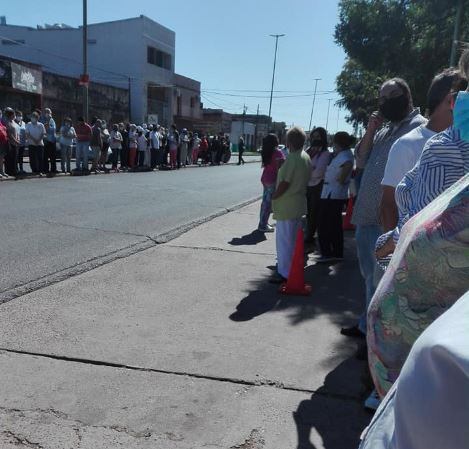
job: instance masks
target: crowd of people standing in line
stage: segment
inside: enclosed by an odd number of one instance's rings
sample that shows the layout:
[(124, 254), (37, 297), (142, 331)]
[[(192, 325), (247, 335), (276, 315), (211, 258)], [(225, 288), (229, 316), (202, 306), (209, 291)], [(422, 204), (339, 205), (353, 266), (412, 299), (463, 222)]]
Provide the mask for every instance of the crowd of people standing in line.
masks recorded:
[[(36, 110), (31, 113), (29, 120), (23, 121), (23, 112), (7, 107), (0, 114), (0, 180), (11, 177), (20, 178), (28, 174), (25, 169), (25, 149), (28, 153), (31, 174), (42, 176), (46, 175), (51, 176), (58, 173), (57, 156), (60, 156), (60, 172), (78, 175), (115, 171), (138, 171), (178, 169), (190, 165), (218, 165), (228, 162), (231, 156), (229, 137), (222, 133), (212, 136), (189, 131), (185, 128), (179, 131), (175, 124), (168, 128), (157, 125), (141, 125), (118, 123), (108, 127), (106, 121), (94, 117), (90, 125), (80, 116), (74, 124), (69, 116), (63, 120), (62, 126), (58, 127), (50, 109)], [(75, 167), (71, 167), (73, 148), (75, 149)], [(239, 164), (244, 163), (241, 150), (239, 157)]]
[[(462, 53), (458, 68), (448, 68), (435, 76), (428, 90), (426, 117), (413, 104), (411, 90), (404, 79), (392, 78), (383, 83), (379, 91), (378, 110), (371, 114), (364, 136), (356, 145), (353, 138), (345, 132), (336, 133), (332, 140), (333, 153), (329, 151), (326, 129), (316, 128), (311, 132), (309, 142), (305, 147), (306, 136), (302, 129), (294, 127), (287, 134), (288, 157), (280, 153), (275, 135), (264, 138), (262, 149), (263, 174), (261, 180), (264, 191), (260, 214), (259, 232), (273, 232), (274, 228), (267, 223), (272, 209), (276, 223), (277, 272), (271, 281), (280, 284), (288, 278), (297, 232), (303, 224), (302, 217), (306, 215), (306, 243), (312, 245), (317, 231), (320, 253), (315, 261), (329, 263), (343, 260), (342, 215), (354, 168), (354, 183), (357, 194), (352, 217), (359, 265), (366, 291), (363, 314), (355, 325), (340, 329), (343, 336), (363, 339), (365, 351), (357, 351), (357, 356), (366, 358), (375, 388), (365, 402), (366, 408), (382, 410), (377, 415), (382, 422), (372, 421), (369, 440), (365, 436), (362, 448), (389, 447), (376, 442), (386, 440), (383, 429), (392, 436), (391, 426), (400, 426), (397, 448), (466, 448), (469, 413), (467, 398), (460, 400), (458, 394), (467, 391), (469, 374), (468, 320), (449, 313), (456, 302), (460, 310), (467, 310), (469, 281), (469, 49)], [(433, 359), (435, 372), (443, 368), (454, 376), (437, 385), (429, 373), (420, 379), (411, 369), (406, 369), (404, 380), (400, 376), (409, 353), (412, 365), (429, 339), (420, 339), (428, 327), (437, 329), (444, 340), (433, 339), (419, 363)], [(444, 397), (450, 393), (457, 408), (450, 413), (454, 419), (433, 418), (448, 425), (435, 427), (444, 434), (443, 438), (432, 430), (433, 422), (423, 419), (431, 415), (428, 408), (449, 410)], [(459, 326), (454, 338), (431, 324), (447, 313), (449, 322)], [(395, 407), (409, 422), (392, 418)], [(424, 445), (405, 445), (416, 436)], [(418, 394), (429, 386), (435, 387), (426, 397)], [(417, 339), (421, 345), (411, 352)]]

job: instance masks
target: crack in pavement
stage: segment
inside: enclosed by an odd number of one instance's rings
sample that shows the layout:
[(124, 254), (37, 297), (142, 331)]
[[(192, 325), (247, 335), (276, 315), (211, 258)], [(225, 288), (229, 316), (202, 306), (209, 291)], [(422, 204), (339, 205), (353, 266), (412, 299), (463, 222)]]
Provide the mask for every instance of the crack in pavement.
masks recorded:
[[(259, 200), (261, 197), (256, 197), (238, 204), (213, 213), (202, 218), (196, 219), (155, 236), (132, 234), (128, 233), (127, 235), (137, 236), (146, 239), (140, 242), (137, 242), (102, 255), (91, 258), (52, 273), (50, 273), (22, 284), (14, 286), (0, 292), (0, 305), (27, 294), (42, 289), (70, 278), (90, 271), (113, 262), (119, 259), (123, 259), (159, 245), (165, 244), (198, 226), (228, 213), (236, 211)], [(118, 232), (116, 231), (110, 231), (94, 228), (88, 228), (104, 232)], [(51, 223), (66, 226), (77, 227), (77, 226), (51, 222)]]
[(31, 448), (43, 449), (43, 446), (38, 443), (34, 443), (28, 440), (26, 437), (20, 436), (15, 433), (11, 431), (5, 430), (7, 431), (2, 431), (1, 433), (6, 436), (13, 439), (15, 445), (19, 445)]
[(117, 231), (108, 229), (104, 229), (96, 227), (88, 226), (82, 226), (64, 223), (57, 222), (50, 220), (41, 219), (40, 221), (50, 225), (54, 225), (58, 226), (67, 227), (75, 229), (90, 230), (97, 231), (105, 233), (110, 233), (129, 236), (141, 237), (148, 238), (148, 236), (143, 234), (139, 234), (121, 231)]
[[(84, 422), (76, 418), (74, 418), (63, 412), (56, 410), (53, 408), (43, 409), (39, 408), (33, 409), (21, 409), (4, 407), (0, 407), (0, 411), (9, 414), (17, 413), (20, 417), (24, 418), (26, 413), (48, 414), (65, 421), (69, 421), (80, 427), (78, 428), (74, 428), (79, 444), (81, 443), (83, 437), (80, 433), (80, 428), (86, 428), (103, 429), (109, 430), (120, 433), (124, 433), (134, 438), (149, 438), (154, 434), (148, 429), (141, 431), (135, 431), (125, 426), (115, 425), (92, 425)], [(27, 442), (32, 445), (27, 447), (36, 447), (40, 448), (43, 447), (36, 443)], [(25, 437), (16, 437), (24, 445), (24, 441), (28, 441)], [(3, 433), (14, 434), (10, 430)]]
[(275, 256), (275, 253), (270, 253), (256, 252), (236, 250), (227, 248), (215, 247), (210, 247), (202, 246), (200, 247), (184, 245), (174, 245), (168, 244), (167, 247), (176, 248), (189, 249), (196, 250), (200, 250), (217, 251), (234, 253), (250, 255), (271, 256)]
[(218, 376), (180, 371), (149, 368), (127, 364), (75, 357), (11, 349), (0, 347), (0, 355), (2, 352), (19, 355), (24, 355), (68, 362), (121, 369), (141, 372), (154, 373), (199, 379), (246, 386), (257, 387), (270, 387), (281, 390), (311, 394), (316, 394), (330, 398), (361, 403), (361, 399), (358, 396), (326, 391), (322, 387), (322, 391), (298, 387), (281, 382), (267, 379), (259, 379), (254, 381), (236, 378)]

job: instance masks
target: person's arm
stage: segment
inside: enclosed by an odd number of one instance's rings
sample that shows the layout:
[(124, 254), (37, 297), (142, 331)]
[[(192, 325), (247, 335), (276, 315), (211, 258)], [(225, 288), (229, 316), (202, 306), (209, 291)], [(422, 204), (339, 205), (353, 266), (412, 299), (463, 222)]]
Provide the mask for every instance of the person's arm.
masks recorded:
[(361, 140), (358, 144), (355, 149), (355, 155), (358, 169), (363, 169), (365, 166), (374, 143), (374, 139), (377, 131), (383, 123), (383, 119), (379, 112), (374, 111), (371, 115), (369, 119), (367, 128), (365, 133)]
[(347, 161), (339, 168), (341, 169), (337, 177), (337, 181), (341, 184), (344, 185), (353, 168), (353, 162), (351, 161)]
[(380, 207), (380, 216), (381, 224), (383, 228), (384, 232), (388, 232), (396, 227), (398, 222), (398, 210), (395, 199), (395, 188), (391, 186), (383, 185), (382, 188), (382, 197)]
[(290, 183), (286, 181), (281, 181), (277, 187), (272, 197), (273, 200), (275, 200), (282, 196), (288, 189), (290, 185)]

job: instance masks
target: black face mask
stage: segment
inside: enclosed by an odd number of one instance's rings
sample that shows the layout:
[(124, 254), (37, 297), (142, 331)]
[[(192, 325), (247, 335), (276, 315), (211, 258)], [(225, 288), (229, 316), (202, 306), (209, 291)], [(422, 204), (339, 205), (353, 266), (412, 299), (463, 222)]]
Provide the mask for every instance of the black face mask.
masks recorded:
[(392, 122), (399, 122), (407, 116), (408, 112), (409, 104), (408, 100), (405, 95), (402, 95), (395, 97), (387, 99), (379, 107), (379, 109), (384, 118)]
[(315, 139), (311, 141), (311, 146), (314, 147), (322, 147), (323, 145), (323, 144), (322, 140), (318, 139)]

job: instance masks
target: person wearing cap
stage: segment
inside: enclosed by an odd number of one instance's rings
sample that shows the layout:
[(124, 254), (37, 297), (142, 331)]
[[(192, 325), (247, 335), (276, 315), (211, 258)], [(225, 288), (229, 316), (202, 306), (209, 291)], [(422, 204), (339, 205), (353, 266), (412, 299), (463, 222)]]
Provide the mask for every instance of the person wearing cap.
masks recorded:
[[(50, 108), (45, 108), (44, 115), (41, 119), (41, 121), (44, 125), (47, 134), (44, 143), (44, 163), (43, 165), (45, 174), (46, 173), (54, 174), (57, 173), (56, 156), (56, 125), (55, 121), (52, 116), (52, 112)], [(50, 160), (50, 166), (48, 165)]]

